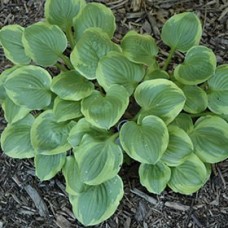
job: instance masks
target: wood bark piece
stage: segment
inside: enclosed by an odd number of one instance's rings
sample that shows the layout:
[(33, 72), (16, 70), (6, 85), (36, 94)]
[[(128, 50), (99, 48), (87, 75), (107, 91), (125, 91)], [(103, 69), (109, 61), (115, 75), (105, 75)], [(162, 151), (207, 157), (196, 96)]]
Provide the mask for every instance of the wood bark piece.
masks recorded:
[(165, 206), (166, 206), (173, 209), (182, 211), (186, 211), (190, 209), (190, 206), (185, 205), (175, 202), (165, 202)]
[(24, 188), (30, 197), (33, 201), (35, 205), (39, 212), (40, 216), (45, 217), (47, 217), (49, 214), (48, 209), (45, 203), (35, 188), (34, 188), (30, 185), (26, 185)]
[(30, 185), (27, 185), (23, 186), (23, 184), (16, 175), (12, 177), (12, 178), (19, 187), (24, 189), (30, 197), (34, 203), (36, 208), (38, 209), (38, 212), (41, 217), (47, 217), (49, 214), (47, 205), (45, 203), (35, 188)]
[(73, 226), (71, 224), (64, 216), (60, 215), (56, 215), (56, 221), (55, 221), (57, 226), (61, 228), (69, 228)]
[[(158, 204), (158, 201), (154, 198), (135, 188), (134, 189), (130, 191), (144, 199), (150, 203), (154, 205)], [(177, 210), (184, 211), (186, 211), (190, 209), (190, 206), (181, 204), (182, 203), (172, 202), (167, 201), (164, 205), (167, 207)]]
[(144, 201), (140, 201), (138, 205), (137, 210), (135, 214), (135, 219), (139, 222), (141, 222), (145, 220), (147, 210), (146, 207), (145, 203), (142, 202)]
[(154, 198), (135, 188), (131, 190), (131, 192), (139, 196), (147, 201), (152, 204), (155, 205), (159, 202)]
[(133, 11), (134, 12), (135, 12), (141, 9), (143, 2), (143, 0), (132, 0), (131, 3), (131, 7)]

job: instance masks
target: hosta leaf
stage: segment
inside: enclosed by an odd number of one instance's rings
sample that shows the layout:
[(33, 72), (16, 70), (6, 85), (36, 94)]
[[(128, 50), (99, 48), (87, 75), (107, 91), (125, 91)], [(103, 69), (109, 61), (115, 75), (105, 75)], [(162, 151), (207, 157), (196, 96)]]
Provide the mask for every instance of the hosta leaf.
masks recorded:
[(15, 64), (23, 65), (28, 64), (29, 64), (31, 60), (25, 53), (24, 47), (22, 43), (22, 37), (24, 29), (24, 28), (19, 25), (6, 25), (8, 26), (4, 26), (0, 31), (0, 43), (3, 48), (4, 52), (6, 57)]
[[(148, 80), (149, 79), (148, 75), (154, 71), (166, 72), (164, 73), (167, 75), (168, 75), (168, 79), (169, 77), (169, 76), (168, 73), (165, 71), (161, 70), (159, 65), (155, 58), (154, 58), (152, 62), (146, 69), (145, 77), (144, 80)], [(154, 78), (150, 78), (153, 79), (158, 78), (156, 77)], [(165, 76), (166, 79), (167, 76), (166, 76)], [(163, 79), (163, 76), (162, 77)]]
[(8, 124), (6, 128), (4, 130), (1, 135), (1, 146), (4, 153), (11, 157), (16, 158), (22, 159), (25, 158), (30, 158), (34, 157), (34, 150), (31, 144), (30, 137), (30, 132), (31, 126), (34, 120), (33, 116), (29, 114), (24, 118), (21, 120), (17, 122), (12, 124)]
[(201, 38), (202, 32), (202, 28), (201, 23), (198, 17), (194, 13), (190, 12), (185, 12), (183, 13), (177, 14), (173, 16), (169, 19), (167, 20), (162, 29), (161, 37), (165, 44), (166, 44), (173, 49), (185, 52), (193, 46), (198, 44)]
[(209, 101), (208, 106), (211, 111), (217, 114), (223, 114), (227, 115), (228, 113), (228, 64), (224, 64), (224, 65), (219, 66), (216, 70), (215, 74), (208, 80), (208, 86), (209, 88), (208, 93), (208, 97)]
[(57, 122), (61, 122), (73, 119), (78, 118), (82, 116), (81, 109), (81, 103), (78, 101), (69, 101), (63, 100), (58, 97), (57, 97), (54, 102), (54, 104), (53, 111), (56, 117), (57, 121)]
[(145, 76), (145, 80), (158, 79), (169, 79), (169, 75), (166, 71), (158, 69), (151, 68), (153, 69), (148, 68), (148, 69)]
[(192, 140), (195, 150), (195, 152), (200, 159), (205, 162), (210, 163), (215, 163), (219, 162), (228, 158), (228, 124), (226, 121), (219, 117), (213, 116), (207, 116), (205, 117), (200, 117), (195, 124), (194, 130), (190, 133), (190, 136)]
[(43, 108), (43, 111), (49, 110), (53, 109), (54, 105), (54, 100), (56, 99), (57, 95), (53, 93), (51, 95), (51, 101), (49, 105)]
[(26, 54), (34, 61), (39, 65), (44, 66), (44, 67), (54, 65), (67, 47), (67, 40), (65, 35), (59, 27), (55, 25), (51, 25), (47, 23), (41, 22), (39, 22), (32, 25), (31, 25), (25, 29), (22, 40), (24, 45)]
[(172, 125), (176, 126), (182, 129), (186, 132), (188, 133), (192, 131), (194, 127), (193, 122), (191, 116), (185, 113), (180, 113), (174, 120), (171, 124)]
[(2, 103), (7, 97), (6, 90), (5, 92), (4, 84), (9, 75), (15, 70), (18, 69), (18, 66), (14, 66), (14, 67), (9, 68), (3, 71), (0, 75), (0, 104), (2, 104)]
[(206, 47), (202, 46), (195, 46), (188, 50), (186, 54), (185, 59), (183, 64), (178, 65), (175, 69), (174, 73), (174, 77), (180, 82), (187, 85), (196, 85), (206, 81), (208, 79), (214, 74), (216, 67), (216, 57), (212, 50)]
[(164, 190), (171, 176), (171, 172), (170, 168), (161, 162), (158, 162), (158, 163), (154, 165), (148, 164), (141, 164), (139, 170), (140, 183), (145, 187), (146, 187), (148, 191), (152, 193), (159, 194)]
[(73, 211), (76, 217), (82, 224), (86, 226), (90, 226), (98, 224), (107, 219), (115, 212), (124, 193), (123, 190), (123, 184), (121, 179), (118, 175), (112, 179), (101, 184), (96, 186), (92, 186), (83, 192), (76, 196), (69, 195), (69, 198), (73, 208)]
[(4, 80), (5, 80), (3, 76), (2, 75), (1, 73), (0, 76), (0, 104), (2, 104), (2, 103), (6, 97), (7, 96), (6, 93), (4, 86)]
[(175, 192), (188, 195), (193, 193), (203, 186), (208, 179), (209, 177), (209, 171), (204, 164), (196, 155), (192, 153), (188, 159), (183, 163), (180, 165), (176, 167), (171, 169), (171, 178), (168, 184), (169, 187)]
[(57, 25), (65, 31), (71, 27), (73, 23), (73, 19), (86, 4), (87, 3), (83, 0), (69, 0), (65, 1), (61, 0), (46, 0), (45, 5), (45, 17), (50, 24), (54, 24)]
[(120, 141), (123, 148), (128, 155), (132, 158), (142, 163), (151, 164), (155, 164), (160, 159), (162, 155), (165, 151), (168, 145), (169, 136), (168, 134), (168, 130), (165, 124), (159, 117), (153, 116), (147, 116), (142, 120), (141, 124), (137, 124), (132, 121), (130, 121), (124, 124), (120, 131)]
[(206, 92), (202, 89), (200, 87), (196, 86), (186, 85), (188, 86), (184, 86), (182, 89), (186, 97), (186, 102), (184, 108), (183, 108), (185, 112), (191, 113), (194, 114), (202, 112), (207, 109), (208, 103), (208, 98)]
[(2, 108), (4, 111), (4, 116), (7, 122), (10, 123), (14, 123), (23, 118), (28, 114), (31, 110), (25, 107), (17, 105), (13, 102), (10, 98), (6, 97), (3, 102), (2, 104)]
[(158, 52), (158, 48), (156, 44), (154, 39), (149, 35), (146, 34), (142, 35), (134, 31), (129, 31), (123, 38), (121, 42), (121, 46), (123, 50), (124, 55), (126, 55), (130, 60), (134, 62), (148, 65), (148, 66), (152, 64), (153, 62), (154, 57), (156, 56)]
[(227, 123), (228, 121), (228, 113), (227, 115), (221, 114), (223, 115), (218, 115), (225, 120)]
[(66, 192), (72, 195), (76, 195), (84, 191), (86, 191), (85, 190), (87, 186), (81, 180), (80, 175), (80, 171), (77, 163), (74, 156), (67, 156), (66, 159), (65, 163), (62, 170), (66, 183)]
[(74, 125), (74, 122), (62, 122), (58, 123), (54, 114), (51, 110), (48, 110), (39, 115), (34, 122), (31, 129), (31, 136), (32, 144), (34, 148), (38, 154), (48, 155), (52, 155), (62, 153), (70, 149), (71, 147), (67, 140), (69, 133), (71, 129)]
[(9, 97), (15, 104), (24, 106), (29, 109), (33, 109), (38, 110), (42, 109), (50, 104), (51, 100), (51, 90), (50, 92), (51, 77), (48, 72), (40, 67), (36, 66), (24, 66), (17, 69), (10, 74), (4, 84), (7, 94)]
[(90, 96), (84, 99), (83, 99), (81, 104), (82, 106), (81, 110), (86, 120), (95, 126), (99, 128), (108, 129), (116, 124), (124, 113), (127, 108), (129, 101), (129, 97), (127, 90), (123, 87), (119, 85), (114, 85), (108, 89), (106, 95), (104, 96), (99, 92), (98, 91), (94, 91)]
[(62, 168), (65, 162), (66, 156), (65, 152), (61, 154), (51, 155), (43, 155), (39, 154), (35, 156), (34, 160), (36, 172), (36, 176), (42, 181), (44, 180), (48, 180), (54, 177)]
[(96, 77), (96, 71), (99, 60), (109, 52), (112, 51), (120, 51), (119, 47), (111, 41), (106, 33), (102, 32), (102, 30), (98, 28), (90, 28), (86, 30), (86, 31), (82, 36), (80, 40), (78, 41), (71, 54), (70, 58), (73, 65), (76, 70), (86, 78), (89, 79), (95, 79)]
[(79, 101), (80, 100), (90, 95), (92, 92), (94, 88), (93, 84), (83, 77), (76, 72), (74, 71), (70, 71), (59, 74), (56, 78), (55, 76), (52, 82), (51, 89), (54, 93), (55, 93), (61, 98), (65, 100)]
[(77, 17), (74, 18), (73, 23), (75, 35), (76, 40), (79, 40), (86, 29), (94, 27), (98, 27), (99, 28), (109, 36), (109, 38), (113, 38), (112, 37), (116, 28), (115, 22), (115, 18), (111, 10), (102, 4), (98, 3), (89, 3), (81, 10)]
[(184, 106), (185, 102), (185, 98), (184, 94), (181, 89), (177, 87), (174, 83), (168, 80), (164, 79), (154, 79), (152, 80), (148, 80), (143, 82), (136, 88), (134, 96), (137, 102), (142, 108), (141, 112), (142, 116), (149, 115), (154, 115), (158, 116), (163, 119), (166, 123), (170, 123), (180, 112)]
[(76, 148), (74, 154), (77, 162), (79, 166), (81, 180), (86, 184), (91, 185), (98, 185), (116, 176), (119, 171), (123, 161), (123, 156), (121, 148), (110, 139), (102, 142), (97, 142), (90, 138)]
[(139, 65), (131, 62), (123, 54), (115, 52), (110, 52), (103, 58), (99, 61), (97, 71), (96, 70), (97, 79), (100, 85), (106, 90), (107, 90), (114, 84), (118, 84), (123, 86), (128, 90), (129, 94), (132, 94), (134, 90), (137, 85), (143, 78), (145, 73), (143, 65)]
[(169, 166), (177, 166), (184, 162), (189, 155), (193, 152), (193, 144), (190, 138), (186, 132), (182, 129), (176, 126), (170, 126), (168, 127), (169, 135), (169, 142), (168, 146), (161, 159), (162, 162)]
[(95, 127), (84, 118), (81, 118), (75, 125), (71, 130), (69, 134), (68, 141), (71, 145), (74, 148), (79, 145), (84, 135), (89, 135), (93, 138), (101, 141), (105, 140), (109, 135), (109, 133), (105, 130), (100, 129)]

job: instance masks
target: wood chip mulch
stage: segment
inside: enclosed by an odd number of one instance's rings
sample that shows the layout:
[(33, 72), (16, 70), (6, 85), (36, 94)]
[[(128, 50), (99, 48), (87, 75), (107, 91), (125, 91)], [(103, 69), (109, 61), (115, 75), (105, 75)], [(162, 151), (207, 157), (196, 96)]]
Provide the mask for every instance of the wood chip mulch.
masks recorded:
[[(190, 197), (174, 193), (168, 188), (159, 196), (148, 193), (139, 183), (137, 172), (138, 165), (125, 166), (120, 174), (123, 178), (125, 186), (125, 195), (116, 213), (104, 223), (94, 227), (107, 228), (115, 228), (119, 227), (130, 228), (142, 227), (147, 228), (199, 228), (223, 228), (228, 227), (228, 160), (213, 166), (213, 171), (210, 179), (204, 187)], [(83, 227), (75, 219), (66, 195), (63, 177), (59, 175), (50, 181), (40, 182), (35, 176), (32, 160), (16, 160), (8, 158), (0, 151), (0, 228), (26, 228), (34, 228), (38, 227), (53, 228)], [(111, 8), (115, 14), (118, 27), (114, 40), (118, 43), (127, 31), (134, 29), (141, 33), (147, 33), (152, 35), (162, 49), (158, 58), (162, 61), (167, 55), (168, 48), (160, 42), (160, 34), (161, 28), (165, 21), (176, 12), (193, 11), (199, 15), (203, 24), (203, 38), (201, 43), (213, 49), (219, 64), (228, 63), (228, 0), (202, 0), (196, 1), (184, 0), (101, 0), (89, 2), (101, 2)], [(26, 26), (42, 19), (44, 0), (0, 0), (0, 28), (5, 25), (16, 23)], [(10, 65), (0, 50), (0, 73)], [(6, 124), (1, 111), (0, 116), (0, 132)], [(179, 61), (181, 55), (173, 61)]]

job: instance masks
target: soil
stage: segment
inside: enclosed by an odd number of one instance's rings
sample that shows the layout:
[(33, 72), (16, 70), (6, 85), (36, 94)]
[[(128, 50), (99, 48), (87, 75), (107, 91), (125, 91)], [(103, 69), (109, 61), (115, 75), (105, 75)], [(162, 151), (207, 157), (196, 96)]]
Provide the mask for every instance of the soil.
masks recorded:
[[(137, 173), (138, 165), (134, 163), (130, 166), (125, 165), (120, 174), (124, 180), (125, 194), (117, 211), (110, 219), (95, 227), (106, 228), (110, 227), (114, 228), (118, 227), (131, 228), (139, 227), (148, 228), (183, 228), (187, 227), (214, 228), (223, 228), (228, 227), (228, 160), (213, 166), (213, 171), (210, 180), (196, 193), (190, 196), (185, 196), (174, 193), (168, 188), (160, 195), (149, 194), (140, 184)], [(63, 228), (83, 226), (76, 221), (71, 209), (65, 190), (63, 177), (59, 175), (49, 181), (41, 182), (36, 178), (32, 159), (18, 160), (11, 159), (0, 152), (0, 228), (15, 228), (58, 227)], [(160, 40), (161, 25), (173, 14), (186, 11), (195, 11), (203, 23), (203, 38), (201, 43), (213, 49), (219, 64), (228, 63), (228, 0), (202, 0), (196, 1), (184, 0), (180, 1), (176, 0), (101, 0), (95, 2), (101, 2), (111, 8), (115, 14), (118, 28), (114, 40), (118, 43), (122, 36), (130, 29), (134, 29), (142, 33), (150, 33), (157, 41), (158, 45), (162, 48), (159, 60), (166, 58), (168, 49)], [(0, 0), (0, 28), (5, 25), (15, 23), (26, 26), (42, 19), (44, 0)], [(11, 65), (0, 51), (0, 73)], [(4, 129), (6, 123), (1, 111), (0, 116), (0, 132)], [(174, 59), (176, 64), (183, 56), (179, 54), (178, 58)]]

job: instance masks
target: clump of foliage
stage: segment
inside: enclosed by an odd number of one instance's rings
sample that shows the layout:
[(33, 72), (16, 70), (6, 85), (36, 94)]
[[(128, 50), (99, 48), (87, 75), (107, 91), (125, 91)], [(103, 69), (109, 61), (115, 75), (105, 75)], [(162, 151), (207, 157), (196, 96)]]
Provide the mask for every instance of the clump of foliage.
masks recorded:
[[(8, 123), (1, 136), (1, 147), (8, 156), (15, 158), (34, 158), (36, 174), (41, 180), (49, 180), (61, 170), (66, 182), (66, 189), (76, 218), (85, 225), (97, 224), (109, 218), (115, 211), (124, 193), (122, 181), (118, 174), (126, 156), (140, 163), (139, 170), (140, 182), (149, 192), (159, 194), (167, 187), (182, 194), (192, 194), (204, 185), (211, 173), (210, 165), (228, 158), (228, 65), (216, 66), (216, 58), (212, 50), (199, 44), (202, 33), (202, 27), (199, 19), (194, 13), (188, 12), (175, 15), (168, 20), (163, 27), (161, 35), (162, 41), (170, 47), (170, 53), (164, 64), (155, 61), (159, 50), (152, 36), (139, 34), (130, 30), (123, 38), (119, 46), (111, 41), (116, 27), (114, 14), (102, 4), (87, 3), (83, 0), (47, 0), (45, 4), (45, 20), (24, 28), (18, 25), (7, 25), (0, 30), (0, 41), (6, 56), (14, 65), (0, 74), (0, 99), (5, 118)], [(175, 70), (167, 72), (167, 68), (173, 55), (178, 51), (185, 55), (183, 62), (173, 66)], [(54, 75), (50, 68), (58, 68), (60, 73)]]

